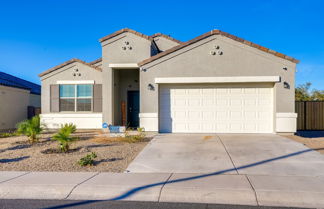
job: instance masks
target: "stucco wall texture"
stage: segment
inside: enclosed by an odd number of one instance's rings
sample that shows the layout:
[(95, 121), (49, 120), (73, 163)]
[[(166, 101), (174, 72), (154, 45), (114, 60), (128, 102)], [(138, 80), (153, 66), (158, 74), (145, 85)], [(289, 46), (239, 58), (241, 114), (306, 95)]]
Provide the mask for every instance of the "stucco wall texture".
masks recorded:
[[(50, 73), (46, 75), (41, 78), (42, 92), (41, 102), (42, 104), (42, 113), (50, 113), (50, 85), (53, 84), (57, 84), (57, 81), (69, 81), (90, 80), (94, 80), (96, 84), (102, 84), (102, 75), (101, 71), (96, 70), (92, 68), (91, 67), (78, 62), (73, 63), (53, 72)], [(76, 73), (77, 75), (75, 76), (72, 74)], [(80, 76), (77, 74), (81, 74)]]
[[(158, 90), (159, 86), (153, 81), (158, 77), (219, 77), (242, 76), (280, 76), (282, 82), (275, 84), (276, 104), (276, 112), (294, 112), (294, 102), (295, 70), (296, 64), (289, 61), (248, 46), (223, 36), (218, 35), (214, 35), (170, 54), (157, 60), (142, 66), (140, 73), (140, 86), (141, 96), (140, 100), (141, 106), (141, 113), (158, 113)], [(147, 84), (153, 84), (156, 90), (152, 91), (147, 89)], [(222, 55), (212, 55), (210, 51), (221, 51)], [(284, 88), (283, 82), (287, 82), (290, 86), (290, 89)], [(219, 49), (215, 50), (218, 45)], [(283, 70), (286, 66), (287, 70)]]
[[(145, 59), (149, 58), (153, 54), (157, 53), (153, 46), (151, 41), (140, 37), (131, 33), (126, 32), (108, 40), (102, 42), (102, 67), (103, 71), (102, 75), (103, 79), (103, 121), (114, 124), (119, 121), (120, 116), (115, 113), (114, 106), (118, 111), (118, 104), (114, 100), (115, 90), (113, 90), (114, 86), (113, 77), (114, 79), (114, 69), (110, 68), (109, 64), (133, 63), (137, 63)], [(134, 69), (129, 69), (130, 71), (134, 71)], [(123, 47), (127, 47), (124, 51)]]
[[(214, 34), (144, 65), (137, 69), (122, 69), (111, 68), (109, 64), (136, 64), (153, 56), (158, 53), (157, 46), (162, 51), (167, 50), (179, 44), (164, 37), (154, 37), (155, 44), (152, 38), (144, 38), (130, 32), (123, 32), (101, 42), (102, 50), (102, 60), (93, 66), (101, 67), (102, 71), (97, 70), (88, 65), (77, 62), (67, 65), (55, 71), (41, 77), (42, 83), (42, 113), (50, 113), (50, 84), (56, 84), (57, 81), (64, 80), (93, 80), (98, 84), (103, 84), (102, 89), (103, 95), (103, 121), (112, 124), (121, 124), (120, 108), (121, 102), (127, 100), (127, 90), (140, 90), (140, 113), (158, 113), (159, 85), (155, 83), (155, 78), (164, 77), (214, 77), (259, 76), (280, 76), (281, 81), (274, 84), (275, 104), (275, 111), (285, 113), (294, 113), (294, 97), (295, 75), (296, 63), (290, 61), (273, 55), (229, 38), (220, 34)], [(72, 76), (77, 68), (82, 76)], [(154, 91), (148, 88), (149, 83), (154, 86)], [(289, 88), (284, 88), (284, 81), (291, 87)]]
[(0, 86), (0, 97), (1, 95), (0, 104), (0, 130), (12, 129), (16, 127), (16, 124), (22, 121), (27, 119), (27, 107), (30, 106), (40, 107), (40, 95), (30, 94), (30, 91), (22, 89), (4, 86)]

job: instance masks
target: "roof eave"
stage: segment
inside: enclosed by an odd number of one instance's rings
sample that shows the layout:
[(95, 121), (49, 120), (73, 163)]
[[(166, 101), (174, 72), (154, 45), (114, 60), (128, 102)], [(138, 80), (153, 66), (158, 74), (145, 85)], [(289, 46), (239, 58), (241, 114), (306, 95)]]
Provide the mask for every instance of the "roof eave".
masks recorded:
[(156, 55), (140, 62), (138, 63), (139, 67), (154, 61), (165, 56), (181, 49), (192, 44), (209, 37), (213, 35), (222, 35), (229, 38), (237, 41), (250, 46), (256, 48), (260, 50), (274, 55), (275, 56), (288, 60), (294, 63), (298, 64), (300, 61), (294, 58), (275, 51), (262, 46), (230, 34), (219, 30), (213, 30), (209, 32), (208, 32), (197, 37), (193, 39), (176, 46)]
[(72, 59), (67, 61), (61, 64), (49, 69), (49, 70), (44, 71), (44, 72), (39, 74), (39, 75), (37, 76), (42, 77), (59, 69), (66, 66), (71, 64), (75, 62), (77, 62), (88, 66), (96, 70), (101, 71), (103, 71), (100, 69), (102, 68), (96, 67), (86, 62), (76, 58), (74, 58)]
[(106, 36), (100, 39), (99, 40), (100, 43), (104, 41), (108, 40), (121, 34), (127, 32), (131, 33), (148, 40), (151, 41), (154, 39), (151, 37), (136, 31), (128, 28), (123, 28), (125, 29), (122, 29)]
[(179, 44), (180, 44), (184, 43), (180, 41), (176, 39), (175, 39), (172, 37), (171, 36), (160, 33), (156, 33), (150, 36), (151, 37), (154, 39), (156, 37), (162, 37), (175, 42)]

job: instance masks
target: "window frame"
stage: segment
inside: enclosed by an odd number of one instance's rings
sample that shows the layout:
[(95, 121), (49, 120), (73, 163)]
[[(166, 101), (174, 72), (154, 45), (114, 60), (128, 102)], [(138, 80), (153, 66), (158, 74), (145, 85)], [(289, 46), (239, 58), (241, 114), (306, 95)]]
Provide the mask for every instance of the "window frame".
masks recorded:
[[(95, 85), (91, 84), (59, 84), (59, 112), (70, 113), (89, 113), (93, 112), (93, 103), (94, 101), (93, 94), (94, 96), (93, 87)], [(78, 99), (90, 99), (91, 101), (91, 110), (89, 111), (78, 111), (77, 108), (77, 103)], [(90, 85), (91, 87), (91, 97), (87, 96), (78, 97), (77, 92), (78, 94), (77, 86), (80, 85)], [(61, 110), (61, 99), (73, 99), (74, 101), (74, 111), (67, 111)], [(74, 86), (74, 97), (61, 97), (61, 86), (66, 86), (64, 85), (69, 85)]]

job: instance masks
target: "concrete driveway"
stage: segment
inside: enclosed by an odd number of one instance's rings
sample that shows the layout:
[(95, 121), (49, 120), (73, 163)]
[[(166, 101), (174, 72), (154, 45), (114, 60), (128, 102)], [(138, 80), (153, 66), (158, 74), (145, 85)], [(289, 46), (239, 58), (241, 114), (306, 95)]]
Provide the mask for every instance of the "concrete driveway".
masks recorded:
[(144, 149), (127, 168), (127, 172), (150, 173), (201, 173), (224, 172), (224, 174), (274, 175), (283, 176), (289, 175), (300, 176), (324, 176), (324, 156), (317, 152), (310, 150), (302, 144), (296, 142), (284, 137), (272, 134), (172, 134), (162, 134), (156, 136)]

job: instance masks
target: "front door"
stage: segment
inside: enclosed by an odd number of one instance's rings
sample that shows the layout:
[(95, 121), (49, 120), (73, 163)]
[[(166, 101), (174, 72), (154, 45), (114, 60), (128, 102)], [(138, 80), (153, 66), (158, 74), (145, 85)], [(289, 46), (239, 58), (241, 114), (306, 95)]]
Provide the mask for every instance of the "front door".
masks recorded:
[(129, 127), (133, 127), (134, 128), (139, 127), (139, 91), (128, 91), (128, 100), (127, 105), (128, 109), (127, 114), (127, 122)]

